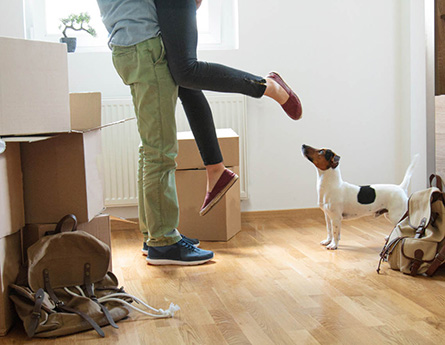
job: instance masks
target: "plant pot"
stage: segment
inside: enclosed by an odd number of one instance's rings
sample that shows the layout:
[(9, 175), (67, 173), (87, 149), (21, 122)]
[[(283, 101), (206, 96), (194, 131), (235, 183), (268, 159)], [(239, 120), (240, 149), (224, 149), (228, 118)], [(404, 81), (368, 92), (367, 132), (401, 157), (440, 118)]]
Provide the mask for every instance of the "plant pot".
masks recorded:
[(67, 45), (67, 49), (68, 53), (76, 52), (74, 51), (76, 50), (77, 38), (75, 37), (63, 37), (59, 39), (60, 43), (66, 43)]

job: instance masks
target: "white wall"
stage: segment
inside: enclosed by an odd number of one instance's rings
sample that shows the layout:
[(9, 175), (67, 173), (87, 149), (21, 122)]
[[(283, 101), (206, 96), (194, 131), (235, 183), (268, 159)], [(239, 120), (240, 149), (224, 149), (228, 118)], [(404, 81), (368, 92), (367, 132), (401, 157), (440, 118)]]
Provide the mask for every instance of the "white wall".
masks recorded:
[(25, 36), (23, 6), (23, 0), (0, 0), (0, 36), (12, 37), (17, 38), (24, 38)]
[[(248, 99), (248, 146), (250, 199), (242, 203), (242, 211), (274, 210), (316, 207), (316, 173), (314, 167), (299, 153), (302, 143), (317, 147), (329, 147), (341, 156), (341, 170), (345, 181), (359, 184), (382, 183), (400, 183), (411, 155), (416, 152), (422, 153), (422, 163), (415, 175), (414, 190), (425, 187), (424, 117), (425, 98), (424, 85), (412, 84), (421, 82), (425, 72), (425, 61), (417, 50), (422, 47), (422, 12), (417, 13), (423, 2), (419, 0), (353, 0), (331, 1), (283, 0), (271, 6), (267, 1), (241, 0), (239, 4), (240, 26), (240, 49), (235, 51), (200, 51), (200, 59), (222, 63), (264, 76), (271, 70), (278, 71), (297, 92), (303, 102), (304, 116), (302, 120), (294, 122), (287, 118), (278, 105), (269, 99)], [(71, 91), (102, 91), (104, 98), (128, 96), (129, 92), (114, 71), (109, 53), (78, 53), (69, 55)], [(421, 136), (416, 138), (412, 133), (420, 130)]]

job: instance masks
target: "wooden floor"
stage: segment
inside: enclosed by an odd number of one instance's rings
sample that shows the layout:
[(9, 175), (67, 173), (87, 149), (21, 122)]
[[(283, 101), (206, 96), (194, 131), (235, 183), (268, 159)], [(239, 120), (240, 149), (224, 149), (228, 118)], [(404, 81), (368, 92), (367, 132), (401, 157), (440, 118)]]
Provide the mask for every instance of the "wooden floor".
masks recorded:
[(101, 339), (92, 331), (58, 339), (42, 340), (28, 340), (19, 325), (5, 338), (0, 338), (0, 344), (165, 344), (169, 345), (184, 344), (355, 344), (443, 344), (445, 340), (445, 273), (441, 271), (435, 279), (420, 277), (413, 278), (391, 270), (385, 264), (380, 275), (376, 273), (380, 249), (392, 226), (383, 218), (354, 220), (343, 224), (342, 237), (338, 251), (328, 251), (318, 244), (325, 236), (324, 219), (320, 212), (308, 211), (294, 214), (274, 213), (244, 217), (242, 231), (228, 243), (202, 243), (202, 248), (215, 250), (215, 260), (203, 266), (189, 267), (160, 267), (148, 266), (140, 252), (142, 240), (137, 230), (113, 230), (113, 247), (114, 271), (127, 291), (138, 296), (159, 308), (167, 308), (172, 301), (182, 308), (173, 319), (154, 320), (134, 313), (130, 319), (119, 323), (120, 329), (104, 328), (107, 338)]

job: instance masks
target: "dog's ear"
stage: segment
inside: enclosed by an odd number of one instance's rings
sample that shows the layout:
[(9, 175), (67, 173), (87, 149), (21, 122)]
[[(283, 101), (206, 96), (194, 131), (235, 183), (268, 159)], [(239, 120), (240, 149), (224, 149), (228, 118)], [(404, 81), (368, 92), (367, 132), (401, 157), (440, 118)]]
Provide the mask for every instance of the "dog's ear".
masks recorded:
[(334, 169), (339, 165), (339, 162), (341, 157), (335, 154), (334, 155), (331, 161), (331, 168)]

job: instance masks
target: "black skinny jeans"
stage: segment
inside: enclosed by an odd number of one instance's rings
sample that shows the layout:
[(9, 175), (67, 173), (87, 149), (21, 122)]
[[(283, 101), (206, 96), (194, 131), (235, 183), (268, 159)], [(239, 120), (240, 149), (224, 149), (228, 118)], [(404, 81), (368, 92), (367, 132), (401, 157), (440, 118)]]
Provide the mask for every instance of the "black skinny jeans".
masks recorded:
[(202, 158), (205, 165), (216, 164), (223, 161), (217, 138), (211, 109), (202, 91), (206, 90), (233, 93), (239, 93), (258, 98), (264, 95), (266, 87), (264, 78), (219, 64), (197, 61), (197, 42), (198, 36), (196, 18), (196, 0), (155, 0), (161, 33), (166, 50), (166, 55), (170, 71), (174, 80), (179, 86), (179, 95)]

